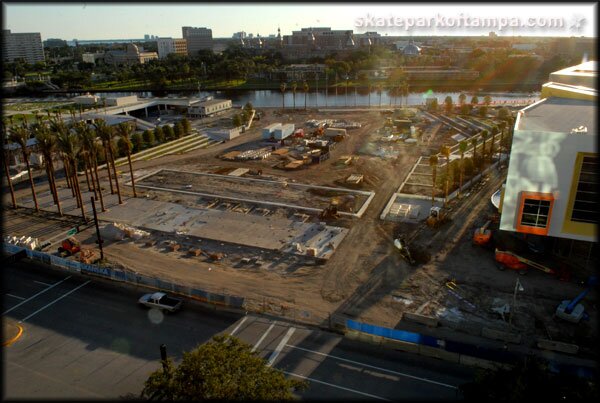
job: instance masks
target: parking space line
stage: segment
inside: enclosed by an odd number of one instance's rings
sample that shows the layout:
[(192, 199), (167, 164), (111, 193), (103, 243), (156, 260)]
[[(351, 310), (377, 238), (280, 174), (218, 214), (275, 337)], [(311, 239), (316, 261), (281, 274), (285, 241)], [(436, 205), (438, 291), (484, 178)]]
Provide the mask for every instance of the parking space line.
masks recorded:
[(244, 316), (237, 326), (234, 328), (230, 334), (232, 336), (233, 336), (243, 323), (246, 321), (247, 317), (248, 316)]
[(44, 285), (49, 286), (53, 285), (51, 284), (50, 284), (43, 282), (35, 280), (33, 282)]
[(26, 300), (24, 299), (26, 298), (18, 296), (10, 294), (8, 294), (8, 293), (4, 295), (15, 298), (22, 300)]
[(23, 304), (36, 297), (49, 290), (54, 287), (70, 278), (72, 276), (69, 276), (64, 279), (58, 282), (43, 290), (31, 297), (25, 300), (6, 311), (1, 315), (4, 315), (8, 313), (17, 308)]
[(88, 281), (84, 283), (72, 290), (58, 298), (53, 301), (45, 306), (39, 309), (25, 318), (18, 322), (22, 323), (36, 314), (47, 308), (62, 299), (89, 283), (92, 280), (88, 280)]
[(267, 335), (272, 329), (274, 327), (274, 323), (272, 323), (262, 336), (253, 347), (251, 351), (254, 352), (262, 342)]
[(315, 354), (333, 358), (341, 361), (345, 361), (351, 363), (375, 369), (386, 372), (393, 373), (393, 374), (414, 379), (429, 383), (435, 384), (441, 386), (453, 389), (458, 389), (458, 387), (451, 385), (435, 381), (425, 378), (418, 377), (411, 375), (375, 366), (355, 361), (332, 355), (292, 345), (286, 343), (286, 347), (288, 347), (305, 351)]
[(267, 366), (271, 366), (286, 344), (289, 340), (293, 333), (294, 333), (295, 329), (294, 327), (291, 327), (286, 334), (282, 339), (276, 348), (272, 353), (268, 361), (268, 362)]
[(285, 371), (282, 371), (283, 373), (303, 379), (309, 380), (309, 381), (322, 384), (351, 392), (376, 399), (388, 401), (392, 401), (392, 400), (381, 397), (356, 390), (337, 385), (322, 381), (312, 378), (297, 374)]

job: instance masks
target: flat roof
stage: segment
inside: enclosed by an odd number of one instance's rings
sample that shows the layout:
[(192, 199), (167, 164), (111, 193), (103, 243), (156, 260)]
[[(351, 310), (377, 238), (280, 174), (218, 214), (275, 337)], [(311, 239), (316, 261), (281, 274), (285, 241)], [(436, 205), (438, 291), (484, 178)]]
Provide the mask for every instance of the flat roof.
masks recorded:
[(587, 100), (574, 99), (550, 97), (542, 100), (526, 108), (519, 112), (519, 122), (516, 128), (518, 130), (571, 133), (575, 129), (583, 127), (587, 128), (587, 135), (595, 135), (597, 129), (596, 122), (596, 102)]
[(231, 100), (225, 99), (219, 99), (215, 100), (212, 100), (195, 103), (193, 106), (205, 107), (220, 104), (226, 102), (231, 102)]

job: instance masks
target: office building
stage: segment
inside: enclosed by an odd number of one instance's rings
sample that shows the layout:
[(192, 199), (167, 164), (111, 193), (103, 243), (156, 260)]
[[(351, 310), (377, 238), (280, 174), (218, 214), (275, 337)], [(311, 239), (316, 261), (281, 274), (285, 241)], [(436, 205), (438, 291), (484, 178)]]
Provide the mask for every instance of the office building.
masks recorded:
[(22, 60), (27, 63), (32, 64), (45, 61), (44, 51), (40, 33), (13, 33), (9, 30), (3, 30), (3, 62), (13, 62), (16, 60)]
[(188, 56), (197, 56), (200, 50), (212, 50), (213, 46), (212, 30), (207, 28), (202, 27), (198, 28), (192, 27), (182, 27), (182, 37), (186, 40), (187, 44)]
[(158, 38), (157, 43), (158, 57), (161, 59), (166, 58), (170, 54), (188, 55), (187, 43), (186, 39), (178, 38)]
[(126, 44), (126, 51), (118, 50), (105, 52), (104, 60), (106, 64), (117, 65), (124, 65), (143, 64), (154, 59), (158, 59), (158, 54), (155, 52), (146, 52), (142, 49), (139, 49), (137, 45), (133, 44)]

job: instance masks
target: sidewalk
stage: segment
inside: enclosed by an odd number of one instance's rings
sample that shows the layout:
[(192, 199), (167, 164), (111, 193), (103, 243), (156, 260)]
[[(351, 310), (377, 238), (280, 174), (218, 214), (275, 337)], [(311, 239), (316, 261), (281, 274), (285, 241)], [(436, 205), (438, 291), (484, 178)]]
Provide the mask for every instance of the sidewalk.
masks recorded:
[(5, 317), (3, 323), (3, 333), (2, 346), (7, 346), (17, 341), (21, 337), (23, 330), (22, 326), (17, 323), (14, 319), (8, 318)]

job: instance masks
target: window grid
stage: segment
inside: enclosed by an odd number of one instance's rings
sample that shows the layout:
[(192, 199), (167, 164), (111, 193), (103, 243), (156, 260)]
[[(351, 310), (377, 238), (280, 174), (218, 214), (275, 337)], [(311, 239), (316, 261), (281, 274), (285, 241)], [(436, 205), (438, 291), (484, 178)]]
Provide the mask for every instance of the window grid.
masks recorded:
[(598, 157), (587, 156), (583, 158), (581, 167), (573, 209), (571, 215), (571, 221), (590, 223), (596, 223), (598, 219), (597, 187), (598, 183), (597, 169), (598, 165)]

